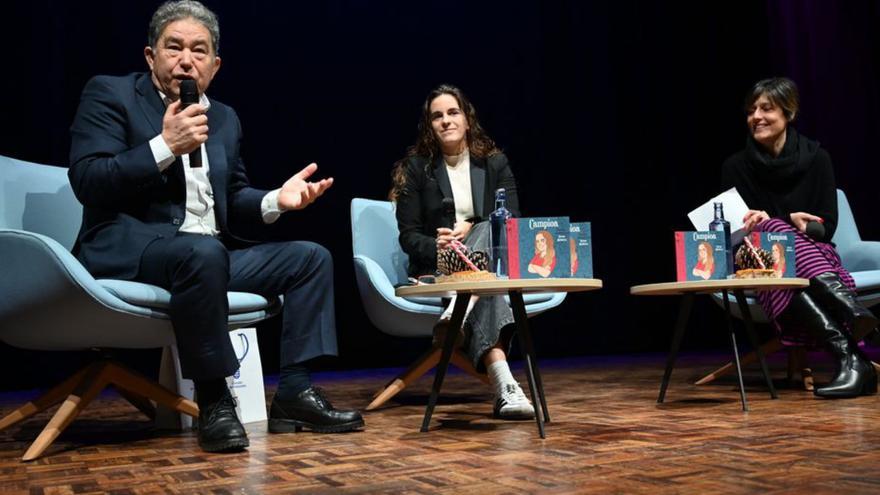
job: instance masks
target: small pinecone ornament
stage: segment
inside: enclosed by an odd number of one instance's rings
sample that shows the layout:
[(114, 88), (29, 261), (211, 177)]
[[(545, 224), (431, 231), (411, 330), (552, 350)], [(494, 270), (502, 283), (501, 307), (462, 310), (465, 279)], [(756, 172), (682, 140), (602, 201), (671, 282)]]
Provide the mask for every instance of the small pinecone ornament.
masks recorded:
[(472, 263), (480, 270), (486, 271), (489, 269), (490, 263), (489, 257), (488, 253), (481, 251), (472, 251), (469, 257)]
[(735, 258), (735, 263), (740, 270), (753, 269), (769, 269), (773, 267), (773, 263), (772, 256), (770, 252), (759, 247), (750, 246), (743, 244), (737, 251)]
[[(463, 258), (451, 247), (447, 247), (437, 252), (437, 263), (438, 271), (445, 275), (450, 275), (457, 272), (469, 271), (473, 270)], [(487, 270), (489, 266), (489, 258), (487, 253), (480, 251), (471, 251), (462, 244), (458, 244), (458, 250), (480, 270)]]

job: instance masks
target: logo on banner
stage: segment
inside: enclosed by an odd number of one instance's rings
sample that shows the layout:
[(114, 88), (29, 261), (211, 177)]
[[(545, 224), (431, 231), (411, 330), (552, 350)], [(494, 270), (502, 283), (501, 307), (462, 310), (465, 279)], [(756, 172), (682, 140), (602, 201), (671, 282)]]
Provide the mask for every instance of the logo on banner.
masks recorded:
[(231, 376), (227, 378), (227, 383), (233, 395), (238, 401), (236, 410), (242, 423), (248, 423), (267, 420), (267, 411), (265, 405), (265, 395), (258, 339), (255, 328), (243, 328), (228, 334), (236, 356), (239, 362), (239, 369)]
[[(238, 333), (238, 335), (241, 340), (241, 346), (242, 352), (241, 356), (237, 356), (238, 362), (239, 360), (240, 365), (246, 357), (249, 351), (249, 341), (247, 337), (244, 333)], [(233, 375), (236, 380), (240, 379), (241, 373), (241, 365)]]

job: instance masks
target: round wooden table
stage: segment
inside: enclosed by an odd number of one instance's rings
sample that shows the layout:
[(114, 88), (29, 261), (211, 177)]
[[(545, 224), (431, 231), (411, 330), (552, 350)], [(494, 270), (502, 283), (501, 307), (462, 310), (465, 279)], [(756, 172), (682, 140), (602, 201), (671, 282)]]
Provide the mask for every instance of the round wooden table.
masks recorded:
[(650, 296), (681, 295), (682, 299), (657, 403), (663, 403), (680, 344), (690, 315), (695, 294), (707, 294), (722, 293), (728, 328), (730, 334), (739, 383), (742, 406), (744, 411), (748, 410), (739, 356), (729, 302), (729, 292), (733, 292), (741, 311), (747, 336), (757, 356), (772, 399), (778, 397), (772, 382), (763, 352), (758, 344), (753, 322), (744, 291), (759, 291), (779, 289), (794, 289), (807, 287), (809, 283), (808, 279), (796, 278), (766, 278), (762, 279), (732, 279), (659, 283), (633, 286), (630, 291), (632, 295)]
[[(459, 329), (463, 323), (470, 296), (474, 295), (483, 296), (508, 295), (526, 364), (526, 372), (532, 402), (541, 405), (536, 410), (535, 416), (540, 437), (545, 438), (544, 422), (550, 421), (541, 378), (537, 367), (534, 349), (522, 294), (528, 293), (580, 292), (601, 289), (602, 281), (598, 279), (564, 279), (512, 279), (440, 283), (398, 287), (394, 293), (399, 297), (412, 296), (449, 297), (456, 296), (449, 329)], [(440, 361), (437, 366), (433, 385), (421, 428), (421, 432), (427, 432), (452, 353), (458, 331), (448, 331), (443, 343)]]

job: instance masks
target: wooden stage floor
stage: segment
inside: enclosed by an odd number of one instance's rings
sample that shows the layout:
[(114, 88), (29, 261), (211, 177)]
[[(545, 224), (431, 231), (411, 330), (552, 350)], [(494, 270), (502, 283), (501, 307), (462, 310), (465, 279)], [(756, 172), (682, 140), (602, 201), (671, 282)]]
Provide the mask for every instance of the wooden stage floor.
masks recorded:
[[(269, 436), (264, 423), (248, 424), (252, 448), (243, 454), (207, 455), (199, 450), (194, 433), (155, 433), (143, 416), (113, 392), (103, 394), (40, 460), (23, 464), (18, 459), (47, 419), (46, 413), (0, 433), (0, 493), (291, 493), (756, 493), (880, 493), (880, 396), (834, 401), (815, 399), (812, 394), (786, 386), (780, 353), (771, 362), (780, 390), (780, 400), (770, 401), (755, 367), (746, 370), (751, 412), (742, 413), (733, 378), (696, 388), (690, 382), (725, 357), (718, 354), (709, 356), (684, 355), (680, 360), (664, 405), (655, 403), (665, 356), (607, 357), (542, 362), (544, 381), (553, 422), (547, 426), (547, 440), (539, 440), (534, 422), (507, 422), (491, 419), (491, 397), (486, 386), (458, 372), (449, 376), (429, 434), (418, 432), (431, 382), (426, 377), (383, 409), (366, 415), (367, 429), (357, 433), (326, 435), (307, 433)], [(362, 407), (395, 370), (324, 374), (316, 377), (337, 405)], [(4, 414), (28, 395), (0, 394), (0, 411)], [(810, 358), (829, 366), (821, 354)], [(522, 368), (514, 369), (523, 382)]]

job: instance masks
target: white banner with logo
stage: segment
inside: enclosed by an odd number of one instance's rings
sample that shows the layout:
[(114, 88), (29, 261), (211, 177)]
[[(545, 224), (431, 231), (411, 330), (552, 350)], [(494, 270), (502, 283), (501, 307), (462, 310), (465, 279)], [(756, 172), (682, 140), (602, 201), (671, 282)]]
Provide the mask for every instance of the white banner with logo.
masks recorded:
[(230, 337), (240, 364), (239, 370), (232, 376), (227, 378), (227, 383), (232, 394), (237, 400), (237, 406), (236, 410), (242, 423), (248, 423), (267, 420), (267, 414), (264, 385), (261, 362), (255, 328), (247, 328), (230, 331)]
[[(238, 401), (236, 411), (242, 423), (248, 423), (266, 420), (267, 416), (262, 368), (255, 328), (244, 328), (228, 332), (240, 366), (239, 370), (232, 376), (227, 378), (227, 383), (232, 394)], [(176, 347), (164, 349), (160, 369), (160, 384), (188, 399), (194, 400), (194, 385), (192, 380), (182, 378), (178, 354)], [(177, 413), (161, 406), (157, 413), (156, 424), (157, 428), (176, 429), (188, 429), (193, 427), (193, 419), (187, 415)]]

